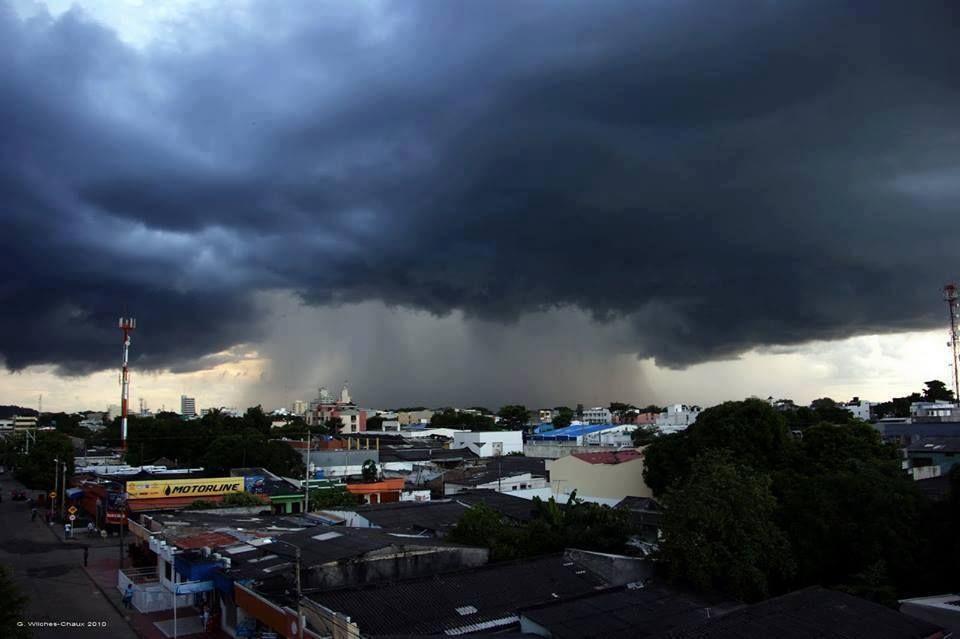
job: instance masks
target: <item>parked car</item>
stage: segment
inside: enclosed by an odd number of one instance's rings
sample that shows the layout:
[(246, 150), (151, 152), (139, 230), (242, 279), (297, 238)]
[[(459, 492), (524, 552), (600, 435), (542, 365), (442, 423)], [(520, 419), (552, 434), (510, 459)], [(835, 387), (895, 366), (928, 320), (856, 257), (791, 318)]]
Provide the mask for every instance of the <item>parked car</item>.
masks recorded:
[(11, 496), (12, 500), (17, 501), (27, 501), (27, 496), (24, 490), (11, 490)]

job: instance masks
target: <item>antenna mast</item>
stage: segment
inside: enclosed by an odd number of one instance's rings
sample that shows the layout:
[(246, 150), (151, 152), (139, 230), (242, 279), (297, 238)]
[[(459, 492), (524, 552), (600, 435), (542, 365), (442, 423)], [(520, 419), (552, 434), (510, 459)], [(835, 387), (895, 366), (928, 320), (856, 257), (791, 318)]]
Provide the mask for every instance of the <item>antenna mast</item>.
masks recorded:
[(958, 371), (958, 341), (959, 336), (958, 333), (958, 293), (957, 286), (951, 283), (944, 286), (944, 299), (948, 304), (950, 319), (950, 340), (948, 343), (952, 349), (952, 357), (951, 364), (953, 371), (954, 395), (954, 401), (960, 401), (960, 371)]
[(127, 447), (127, 425), (128, 409), (129, 387), (129, 375), (128, 366), (130, 339), (130, 333), (135, 329), (136, 321), (134, 318), (119, 318), (119, 327), (123, 334), (122, 366), (121, 373), (121, 446), (125, 451)]

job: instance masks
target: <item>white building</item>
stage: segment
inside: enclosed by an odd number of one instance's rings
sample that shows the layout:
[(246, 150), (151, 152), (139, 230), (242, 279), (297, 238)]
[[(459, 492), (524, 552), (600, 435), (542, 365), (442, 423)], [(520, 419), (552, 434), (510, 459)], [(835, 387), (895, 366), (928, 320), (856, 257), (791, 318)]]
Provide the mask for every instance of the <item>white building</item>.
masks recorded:
[(197, 416), (196, 406), (196, 402), (195, 398), (181, 395), (180, 402), (181, 407), (180, 412), (183, 417), (190, 419)]
[(658, 415), (655, 421), (655, 425), (662, 433), (670, 433), (684, 430), (689, 426), (694, 423), (702, 410), (699, 406), (691, 406), (680, 404), (675, 404), (667, 407)]
[(497, 476), (495, 468), (483, 473), (481, 477), (444, 481), (444, 496), (450, 496), (470, 490), (492, 490), (500, 492), (512, 492), (520, 490), (532, 490), (549, 488), (544, 477), (535, 477), (529, 472), (504, 472), (502, 476)]
[(294, 400), (292, 407), (292, 414), (299, 416), (303, 416), (307, 408), (307, 404), (302, 400)]
[(593, 407), (595, 408), (584, 409), (583, 411), (581, 420), (588, 424), (607, 424), (612, 422), (612, 414), (607, 408), (599, 407)]
[(481, 432), (457, 432), (453, 434), (453, 442), (450, 447), (454, 449), (467, 447), (481, 458), (516, 453), (523, 454), (523, 431), (483, 431)]
[(915, 402), (910, 405), (910, 416), (915, 419), (936, 418), (948, 418), (942, 421), (952, 421), (958, 411), (958, 407), (956, 403), (944, 400), (939, 400), (931, 402)]
[(111, 405), (108, 406), (106, 417), (108, 422), (112, 422), (121, 415), (121, 405)]
[(843, 408), (850, 412), (855, 418), (865, 421), (870, 421), (872, 416), (872, 409), (873, 403), (868, 401), (861, 400), (855, 397), (852, 401), (843, 406)]

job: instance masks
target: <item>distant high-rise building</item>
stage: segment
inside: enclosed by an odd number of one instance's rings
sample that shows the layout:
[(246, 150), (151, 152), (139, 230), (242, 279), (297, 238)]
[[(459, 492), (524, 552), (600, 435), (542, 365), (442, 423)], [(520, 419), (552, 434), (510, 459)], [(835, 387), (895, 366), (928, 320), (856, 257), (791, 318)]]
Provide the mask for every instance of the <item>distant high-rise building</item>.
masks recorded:
[(296, 415), (303, 416), (306, 411), (307, 404), (302, 400), (294, 400), (292, 407), (292, 412)]
[(191, 418), (196, 417), (196, 403), (195, 398), (182, 395), (181, 398), (181, 415), (186, 418)]

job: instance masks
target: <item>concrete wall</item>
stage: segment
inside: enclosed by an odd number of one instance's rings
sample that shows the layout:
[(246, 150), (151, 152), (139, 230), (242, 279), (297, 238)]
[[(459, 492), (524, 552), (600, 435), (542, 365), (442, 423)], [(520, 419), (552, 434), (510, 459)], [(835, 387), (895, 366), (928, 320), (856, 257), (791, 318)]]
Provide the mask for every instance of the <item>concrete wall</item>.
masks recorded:
[(533, 477), (530, 472), (522, 474), (504, 477), (499, 480), (494, 480), (487, 483), (474, 486), (470, 485), (460, 484), (454, 481), (449, 481), (444, 484), (444, 495), (448, 496), (473, 489), (486, 489), (493, 490), (505, 493), (512, 493), (519, 490), (534, 489), (547, 487), (546, 480), (540, 477)]
[(652, 492), (644, 482), (642, 474), (644, 468), (642, 458), (615, 464), (589, 463), (573, 456), (569, 456), (559, 459), (548, 461), (546, 465), (550, 478), (551, 486), (555, 492), (571, 493), (574, 489), (580, 494), (613, 499), (621, 499), (626, 496), (653, 497)]
[(523, 445), (523, 452), (525, 456), (550, 459), (558, 459), (576, 453), (613, 451), (618, 448), (612, 447), (578, 445), (572, 442), (529, 441)]
[(605, 580), (612, 586), (618, 586), (649, 579), (654, 573), (653, 563), (644, 559), (632, 557), (572, 549), (568, 549), (564, 552), (566, 558), (579, 564)]
[(400, 547), (387, 548), (369, 553), (361, 559), (334, 562), (313, 568), (305, 574), (305, 587), (334, 588), (348, 587), (407, 578), (427, 576), (442, 572), (478, 567), (486, 564), (489, 558), (489, 550), (485, 548), (415, 546), (406, 548)]
[(523, 452), (523, 436), (522, 431), (485, 431), (481, 432), (458, 432), (453, 434), (453, 442), (450, 447), (454, 449), (467, 447), (481, 457), (489, 457)]

